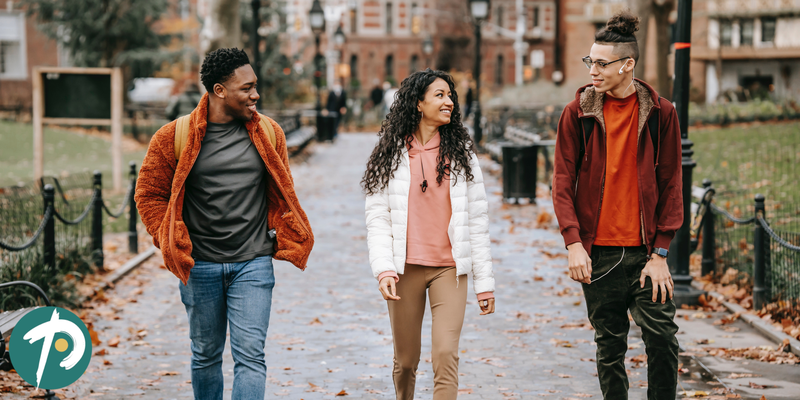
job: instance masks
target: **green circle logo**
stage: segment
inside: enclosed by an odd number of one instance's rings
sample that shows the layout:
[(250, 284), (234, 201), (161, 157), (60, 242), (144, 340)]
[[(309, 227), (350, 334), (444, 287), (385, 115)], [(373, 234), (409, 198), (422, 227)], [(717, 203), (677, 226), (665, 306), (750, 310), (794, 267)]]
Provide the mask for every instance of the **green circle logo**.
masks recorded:
[(91, 359), (92, 347), (90, 335), (84, 323), (71, 311), (57, 307), (42, 307), (28, 313), (17, 323), (10, 338), (9, 351), (12, 363), (19, 376), (30, 384), (42, 389), (60, 389), (73, 383), (84, 373)]

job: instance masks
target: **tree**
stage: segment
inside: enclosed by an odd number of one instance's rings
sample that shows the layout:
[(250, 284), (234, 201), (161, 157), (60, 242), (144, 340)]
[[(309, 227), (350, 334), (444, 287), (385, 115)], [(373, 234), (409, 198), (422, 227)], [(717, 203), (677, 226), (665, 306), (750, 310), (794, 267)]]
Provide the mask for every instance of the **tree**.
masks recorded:
[(203, 57), (209, 52), (221, 48), (242, 47), (242, 33), (240, 19), (240, 0), (208, 0), (207, 3), (209, 14), (204, 22), (203, 27), (200, 33), (200, 52)]
[[(38, 24), (37, 28), (47, 36), (63, 45), (70, 54), (75, 65), (85, 67), (111, 67), (120, 65), (120, 56), (128, 52), (135, 52), (141, 55), (146, 50), (157, 50), (169, 39), (164, 35), (160, 35), (153, 30), (153, 25), (166, 10), (167, 2), (159, 0), (22, 0), (21, 4), (26, 8), (29, 16), (34, 16)], [(135, 72), (137, 66), (133, 66), (134, 76), (147, 75), (146, 71)], [(141, 61), (147, 57), (139, 57), (135, 59)], [(146, 65), (138, 68), (147, 70)]]
[(656, 37), (655, 41), (656, 67), (657, 79), (654, 86), (661, 96), (670, 98), (672, 90), (672, 80), (668, 70), (668, 58), (670, 51), (671, 40), (669, 26), (669, 13), (674, 10), (678, 0), (630, 0), (633, 12), (641, 18), (640, 30), (637, 34), (637, 39), (640, 44), (641, 54), (639, 61), (636, 66), (635, 71), (637, 76), (643, 77), (646, 66), (645, 54), (648, 43), (649, 22), (652, 15), (654, 20)]

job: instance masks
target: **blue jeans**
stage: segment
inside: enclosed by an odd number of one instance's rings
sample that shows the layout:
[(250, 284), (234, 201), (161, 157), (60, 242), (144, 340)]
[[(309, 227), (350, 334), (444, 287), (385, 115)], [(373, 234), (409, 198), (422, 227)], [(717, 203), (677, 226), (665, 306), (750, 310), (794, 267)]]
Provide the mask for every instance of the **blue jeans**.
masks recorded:
[(263, 400), (265, 395), (266, 369), (264, 348), (269, 321), (273, 288), (275, 283), (271, 256), (263, 256), (246, 262), (234, 263), (220, 263), (196, 261), (186, 285), (179, 283), (181, 298), (189, 317), (191, 345), (191, 378), (195, 399), (221, 400), (223, 396), (222, 354), (225, 345), (227, 325), (230, 324), (231, 349), (235, 365), (232, 399), (254, 399)]

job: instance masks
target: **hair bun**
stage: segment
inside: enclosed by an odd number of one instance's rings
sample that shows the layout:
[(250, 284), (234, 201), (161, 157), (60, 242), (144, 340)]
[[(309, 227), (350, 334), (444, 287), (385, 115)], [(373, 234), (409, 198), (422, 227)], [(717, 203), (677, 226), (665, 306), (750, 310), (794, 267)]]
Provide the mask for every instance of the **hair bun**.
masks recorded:
[(621, 35), (633, 36), (639, 29), (640, 18), (628, 11), (621, 11), (610, 18), (607, 23), (606, 28), (609, 31), (617, 33)]

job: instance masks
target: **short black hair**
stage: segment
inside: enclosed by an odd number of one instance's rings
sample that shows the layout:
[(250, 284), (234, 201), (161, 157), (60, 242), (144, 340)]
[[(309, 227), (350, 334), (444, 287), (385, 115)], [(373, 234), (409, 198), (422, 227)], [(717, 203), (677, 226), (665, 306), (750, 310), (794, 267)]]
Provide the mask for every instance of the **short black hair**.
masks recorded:
[(213, 92), (213, 88), (216, 83), (223, 83), (232, 77), (235, 70), (244, 65), (249, 64), (249, 59), (244, 50), (233, 48), (220, 48), (207, 54), (202, 64), (200, 72), (201, 80), (204, 86), (208, 92)]
[(603, 45), (614, 45), (614, 54), (624, 57), (632, 57), (638, 64), (639, 52), (638, 42), (634, 33), (639, 30), (640, 19), (629, 11), (625, 10), (619, 12), (611, 17), (607, 22), (606, 26), (599, 30), (595, 36), (595, 43)]

